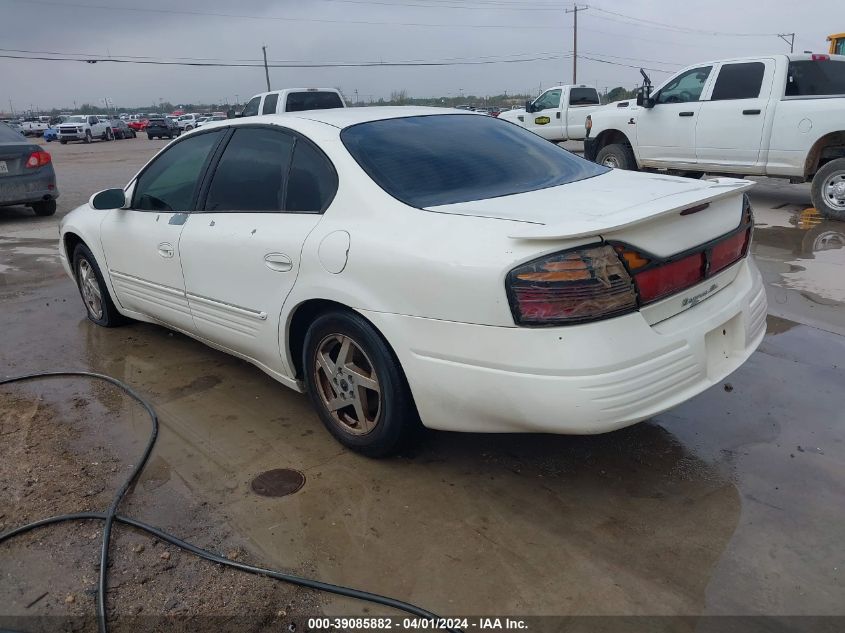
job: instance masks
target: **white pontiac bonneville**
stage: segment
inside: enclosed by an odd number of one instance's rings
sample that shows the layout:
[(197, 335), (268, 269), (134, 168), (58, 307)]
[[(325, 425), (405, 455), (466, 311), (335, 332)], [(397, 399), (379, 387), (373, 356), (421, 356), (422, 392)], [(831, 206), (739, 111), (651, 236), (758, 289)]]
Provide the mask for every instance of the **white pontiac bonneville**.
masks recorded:
[(441, 109), (374, 107), (303, 112), (211, 123), (168, 144), (122, 189), (105, 190), (63, 218), (60, 249), (66, 269), (78, 285), (91, 321), (109, 328), (129, 318), (165, 325), (253, 363), (286, 386), (308, 393), (328, 429), (345, 445), (368, 455), (385, 455), (402, 446), (418, 426), (457, 431), (597, 434), (636, 423), (691, 398), (738, 368), (760, 343), (765, 331), (766, 299), (759, 272), (748, 254), (753, 222), (745, 181), (725, 178), (701, 181), (611, 169), (588, 162), (518, 126), (492, 118)]

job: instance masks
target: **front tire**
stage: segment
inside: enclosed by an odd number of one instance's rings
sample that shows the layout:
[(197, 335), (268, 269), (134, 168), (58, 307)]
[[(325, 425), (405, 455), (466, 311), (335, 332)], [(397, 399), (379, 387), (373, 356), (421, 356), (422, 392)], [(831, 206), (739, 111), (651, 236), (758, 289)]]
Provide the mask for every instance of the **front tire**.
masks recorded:
[(109, 294), (99, 267), (89, 248), (84, 244), (79, 244), (74, 251), (73, 258), (73, 268), (79, 289), (89, 320), (103, 327), (116, 327), (126, 322), (126, 318), (118, 312)]
[(407, 382), (397, 359), (383, 338), (364, 318), (353, 312), (338, 311), (324, 314), (313, 321), (305, 337), (302, 362), (308, 394), (324, 425), (341, 444), (355, 451), (371, 457), (383, 457), (397, 452), (411, 441), (420, 427), (418, 415)]
[(51, 216), (55, 214), (57, 207), (56, 199), (51, 200), (38, 202), (33, 204), (32, 208), (36, 216), (43, 217)]
[(636, 159), (632, 149), (628, 144), (616, 143), (607, 145), (600, 150), (596, 157), (596, 163), (608, 167), (636, 171), (637, 167)]
[(60, 144), (62, 145), (66, 145), (68, 141), (65, 139), (60, 139)]
[(811, 188), (811, 196), (813, 204), (822, 216), (831, 220), (845, 221), (845, 158), (839, 158), (826, 163), (814, 176)]
[(92, 135), (90, 130), (86, 130), (84, 141), (85, 144), (90, 144), (92, 141)]

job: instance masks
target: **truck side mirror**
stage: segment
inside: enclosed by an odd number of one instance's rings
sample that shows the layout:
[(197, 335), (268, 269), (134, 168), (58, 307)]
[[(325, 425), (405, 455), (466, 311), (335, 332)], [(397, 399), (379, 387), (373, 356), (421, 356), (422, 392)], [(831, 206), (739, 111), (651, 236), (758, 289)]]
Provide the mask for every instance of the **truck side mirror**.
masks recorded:
[(641, 107), (648, 109), (654, 108), (656, 102), (653, 97), (644, 95), (642, 91), (639, 91), (636, 98), (636, 104)]
[(525, 105), (525, 109), (526, 113), (530, 113), (534, 112), (532, 103), (530, 100), (526, 100)]

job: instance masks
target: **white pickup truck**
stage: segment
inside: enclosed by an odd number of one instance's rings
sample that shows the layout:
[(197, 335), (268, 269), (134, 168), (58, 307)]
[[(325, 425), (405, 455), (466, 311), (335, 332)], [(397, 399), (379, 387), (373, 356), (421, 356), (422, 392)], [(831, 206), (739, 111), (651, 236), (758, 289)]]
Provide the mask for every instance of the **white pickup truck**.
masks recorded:
[(250, 99), (238, 117), (244, 117), (310, 110), (345, 108), (346, 105), (340, 92), (335, 89), (301, 88), (297, 89), (287, 89), (267, 92), (256, 95)]
[(526, 102), (526, 108), (501, 112), (497, 118), (515, 123), (553, 142), (562, 142), (568, 140), (582, 140), (586, 137), (585, 118), (600, 107), (601, 102), (597, 89), (584, 85), (561, 85), (548, 89), (532, 102)]
[(821, 54), (789, 54), (725, 60), (697, 64), (682, 70), (652, 91), (647, 83), (636, 99), (604, 106), (590, 115), (584, 157), (608, 166), (626, 169), (663, 169), (697, 178), (706, 173), (738, 176), (754, 175), (787, 178), (794, 183), (812, 181), (812, 202), (822, 215), (845, 221), (845, 56)]
[(95, 138), (107, 141), (114, 139), (111, 125), (108, 119), (102, 119), (96, 115), (71, 115), (64, 122), (59, 125), (57, 136), (61, 144), (65, 144), (69, 141), (78, 140), (89, 143)]
[(40, 117), (31, 117), (23, 119), (20, 124), (22, 129), (21, 132), (26, 136), (42, 136), (44, 132), (49, 126), (50, 117), (42, 116)]

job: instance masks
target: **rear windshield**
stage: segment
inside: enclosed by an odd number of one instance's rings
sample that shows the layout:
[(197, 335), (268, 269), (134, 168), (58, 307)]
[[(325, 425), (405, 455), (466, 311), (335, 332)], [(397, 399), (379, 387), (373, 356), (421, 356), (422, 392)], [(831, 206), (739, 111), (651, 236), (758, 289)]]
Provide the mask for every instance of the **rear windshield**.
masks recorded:
[(23, 140), (23, 136), (15, 130), (14, 130), (6, 124), (0, 121), (0, 142), (13, 142), (17, 141), (19, 142)]
[(606, 168), (585, 160), (538, 136), (511, 123), (473, 114), (453, 114), (409, 117), (368, 122), (349, 127), (342, 132), (341, 138), (347, 149), (371, 178), (389, 194), (408, 205), (420, 208), (491, 198), (537, 190), (573, 182), (604, 173)]
[(785, 96), (812, 96), (845, 95), (845, 61), (824, 60), (820, 61), (802, 60), (790, 62), (786, 88)]
[(331, 92), (326, 92), (315, 91), (311, 92), (300, 92), (290, 93), (287, 98), (286, 107), (286, 112), (292, 112), (312, 110), (340, 108), (344, 107), (343, 103), (338, 94)]
[(600, 104), (598, 93), (594, 88), (571, 88), (570, 93), (570, 105), (576, 106), (585, 105), (596, 105)]

